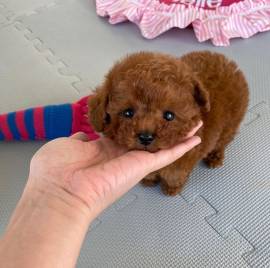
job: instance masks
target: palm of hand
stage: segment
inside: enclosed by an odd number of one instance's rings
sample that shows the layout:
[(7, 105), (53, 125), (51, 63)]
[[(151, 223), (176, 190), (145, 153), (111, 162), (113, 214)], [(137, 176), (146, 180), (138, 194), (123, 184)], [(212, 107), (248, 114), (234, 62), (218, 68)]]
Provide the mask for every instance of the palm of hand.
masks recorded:
[(109, 165), (110, 161), (125, 153), (125, 149), (117, 146), (111, 141), (107, 139), (103, 139), (93, 142), (86, 142), (82, 140), (74, 138), (61, 138), (48, 143), (39, 150), (32, 159), (30, 167), (30, 178), (29, 182), (36, 186), (44, 189), (44, 182), (47, 188), (51, 186), (60, 188), (71, 194), (80, 198), (84, 203), (88, 204), (94, 202), (98, 202), (113, 190), (113, 187), (117, 187), (117, 178), (120, 182), (121, 173), (125, 177), (124, 170), (120, 169), (118, 161), (114, 161), (113, 165)]

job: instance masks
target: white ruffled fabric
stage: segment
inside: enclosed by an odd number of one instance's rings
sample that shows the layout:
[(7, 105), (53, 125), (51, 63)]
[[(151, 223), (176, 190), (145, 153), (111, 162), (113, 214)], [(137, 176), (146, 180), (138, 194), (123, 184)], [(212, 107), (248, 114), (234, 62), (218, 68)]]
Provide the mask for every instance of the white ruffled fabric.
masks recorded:
[(128, 20), (138, 25), (143, 36), (148, 39), (152, 39), (166, 31), (174, 27), (185, 28), (192, 23), (196, 37), (201, 42), (211, 39), (214, 45), (219, 46), (229, 46), (231, 38), (239, 37), (248, 38), (259, 32), (270, 31), (270, 0), (245, 0), (226, 6), (220, 6), (213, 10), (196, 7), (191, 5), (177, 4), (169, 4), (161, 3), (157, 0), (96, 0), (96, 7), (98, 15), (105, 17), (109, 15), (109, 23), (114, 24)]

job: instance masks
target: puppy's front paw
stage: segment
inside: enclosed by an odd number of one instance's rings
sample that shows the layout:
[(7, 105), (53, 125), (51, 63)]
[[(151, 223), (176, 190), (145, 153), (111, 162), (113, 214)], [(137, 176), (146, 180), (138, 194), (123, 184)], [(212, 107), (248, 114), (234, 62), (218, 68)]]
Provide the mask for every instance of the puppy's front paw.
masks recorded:
[(204, 161), (209, 168), (217, 168), (222, 166), (223, 165), (224, 155), (224, 151), (216, 150), (208, 154), (208, 155), (204, 160)]
[(176, 166), (177, 167), (168, 167), (162, 170), (161, 170), (160, 174), (161, 178), (161, 189), (162, 191), (165, 195), (174, 196), (180, 193), (183, 187), (184, 186), (188, 176), (188, 172), (182, 169), (182, 170)]
[(161, 189), (162, 191), (165, 195), (174, 196), (180, 193), (183, 187), (184, 186), (180, 184), (170, 185), (165, 181), (163, 180), (161, 183)]
[(156, 173), (152, 173), (150, 174), (144, 178), (141, 182), (142, 185), (146, 187), (151, 187), (155, 186), (159, 183), (160, 179), (160, 178)]

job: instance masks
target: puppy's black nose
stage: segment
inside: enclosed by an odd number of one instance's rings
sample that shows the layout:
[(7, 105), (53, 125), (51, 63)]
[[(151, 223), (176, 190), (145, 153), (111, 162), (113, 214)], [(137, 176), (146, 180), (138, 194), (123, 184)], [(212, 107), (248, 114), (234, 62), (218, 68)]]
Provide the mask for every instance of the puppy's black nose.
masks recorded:
[(144, 145), (150, 145), (154, 139), (154, 135), (151, 133), (145, 132), (140, 133), (138, 134), (138, 138), (141, 144)]

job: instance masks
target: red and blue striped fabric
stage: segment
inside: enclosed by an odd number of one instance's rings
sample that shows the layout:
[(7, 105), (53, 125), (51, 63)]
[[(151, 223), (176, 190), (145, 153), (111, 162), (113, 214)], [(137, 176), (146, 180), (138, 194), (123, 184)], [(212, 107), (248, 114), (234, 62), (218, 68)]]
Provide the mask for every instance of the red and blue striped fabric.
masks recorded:
[(99, 136), (94, 131), (88, 122), (87, 117), (88, 108), (87, 105), (87, 101), (88, 97), (84, 97), (78, 102), (71, 104), (50, 105), (42, 107), (38, 107), (0, 115), (0, 140), (10, 141), (13, 140), (27, 141), (25, 140), (51, 140), (60, 137), (67, 137), (77, 132), (82, 131), (89, 135), (90, 140), (96, 140)]

